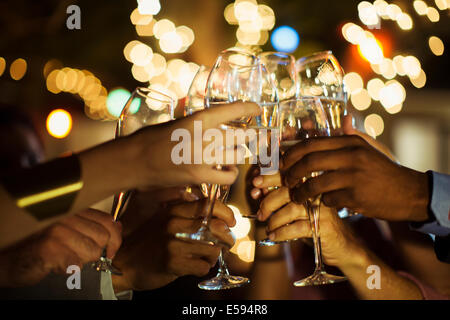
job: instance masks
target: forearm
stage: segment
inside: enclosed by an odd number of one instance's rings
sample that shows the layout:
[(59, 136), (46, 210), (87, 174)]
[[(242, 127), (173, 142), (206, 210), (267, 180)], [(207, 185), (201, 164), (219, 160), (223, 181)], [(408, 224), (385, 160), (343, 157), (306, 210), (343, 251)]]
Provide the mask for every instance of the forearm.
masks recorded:
[(90, 206), (95, 203), (121, 191), (124, 191), (138, 186), (142, 172), (136, 168), (136, 159), (139, 159), (140, 148), (131, 141), (135, 138), (131, 136), (111, 141), (83, 152), (79, 154), (83, 186), (78, 195), (69, 213), (77, 212)]
[[(291, 299), (291, 279), (288, 270), (288, 250), (289, 248), (287, 244), (266, 247), (262, 246), (257, 246), (255, 252), (255, 259), (252, 267), (251, 274), (252, 284), (249, 288), (247, 298), (255, 300), (266, 299)], [(261, 228), (257, 228), (258, 235), (257, 239), (265, 237), (265, 232)]]
[[(43, 182), (34, 181), (31, 189), (34, 193), (27, 197), (19, 197), (0, 185), (0, 249), (7, 247), (54, 223), (60, 219), (80, 211), (116, 193), (133, 187), (138, 184), (138, 175), (134, 173), (136, 168), (132, 164), (134, 160), (138, 158), (138, 148), (124, 138), (116, 141), (106, 143), (79, 154), (77, 168), (64, 167), (51, 171), (53, 164), (47, 164), (44, 172), (39, 172), (39, 167), (30, 170), (38, 170), (32, 174)], [(79, 185), (79, 189), (71, 191), (74, 197), (70, 198), (70, 194), (58, 194), (53, 198), (49, 198), (40, 204), (21, 207), (21, 201), (37, 198), (39, 195), (66, 188)], [(22, 177), (14, 180), (14, 175), (9, 181), (15, 182), (14, 190), (20, 190), (30, 188), (28, 179)], [(74, 177), (68, 186), (68, 182), (61, 178), (61, 186), (57, 181), (63, 173), (66, 178), (71, 176), (66, 172), (73, 172)], [(50, 185), (54, 189), (47, 189)], [(37, 211), (36, 206), (41, 206)], [(60, 188), (55, 189), (56, 184)]]
[[(372, 253), (367, 250), (361, 250), (360, 253), (356, 254), (354, 259), (346, 262), (339, 266), (341, 270), (346, 276), (360, 299), (375, 300), (410, 300), (423, 299), (420, 288), (414, 282), (400, 275)], [(379, 275), (379, 286), (377, 289), (375, 278)], [(374, 269), (367, 268), (370, 266), (375, 266)], [(379, 274), (372, 270), (379, 270)]]

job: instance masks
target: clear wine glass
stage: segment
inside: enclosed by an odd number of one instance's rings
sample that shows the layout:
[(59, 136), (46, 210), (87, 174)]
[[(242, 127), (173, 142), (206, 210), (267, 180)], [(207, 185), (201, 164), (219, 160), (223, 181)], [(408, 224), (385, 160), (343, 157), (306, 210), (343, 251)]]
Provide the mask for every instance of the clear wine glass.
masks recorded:
[(208, 66), (201, 65), (198, 70), (192, 81), (187, 94), (184, 111), (184, 116), (188, 116), (192, 114), (205, 108), (204, 102), (205, 98), (207, 81), (212, 68)]
[[(287, 53), (279, 52), (261, 52), (258, 56), (266, 68), (273, 83), (276, 88), (279, 102), (291, 99), (298, 97), (300, 88), (299, 84), (298, 75), (296, 68), (296, 62), (294, 56)], [(270, 121), (273, 127), (274, 126), (278, 128), (278, 118), (276, 113)], [(268, 239), (266, 239), (259, 242), (260, 245), (272, 245), (276, 243)], [(254, 219), (258, 218), (256, 214), (252, 214), (246, 215), (243, 217)], [(269, 191), (277, 189), (279, 187), (268, 187)], [(269, 141), (272, 143), (278, 143), (278, 139), (277, 141)]]
[[(248, 278), (240, 276), (236, 276), (230, 275), (228, 268), (223, 257), (223, 252), (224, 250), (222, 246), (219, 256), (218, 261), (218, 270), (216, 276), (210, 279), (202, 281), (198, 285), (199, 288), (205, 290), (222, 290), (235, 288), (240, 287), (251, 282)], [(217, 193), (216, 200), (223, 202), (226, 202), (229, 192), (230, 186), (225, 186), (221, 185)], [(202, 186), (202, 191), (205, 197), (209, 197), (207, 193), (211, 188), (205, 189)]]
[(343, 135), (342, 126), (343, 118), (347, 113), (346, 102), (347, 104), (347, 93), (343, 82), (344, 72), (338, 61), (331, 51), (324, 51), (315, 53), (309, 56), (298, 59), (296, 63), (298, 75), (300, 80), (300, 94), (303, 96), (315, 96), (320, 98), (325, 110), (330, 126), (331, 135)]
[[(137, 87), (125, 104), (117, 123), (115, 136), (116, 138), (131, 134), (141, 128), (173, 120), (174, 107), (175, 103), (172, 98), (164, 94), (153, 89), (142, 87)], [(127, 190), (115, 195), (111, 212), (114, 222), (118, 220), (123, 209), (133, 190)], [(107, 272), (112, 274), (121, 275), (120, 271), (112, 265), (112, 260), (106, 257), (106, 250), (103, 250), (103, 253), (99, 260), (93, 263), (92, 267), (99, 271)]]
[[(331, 136), (338, 136), (344, 134), (342, 126), (344, 117), (347, 113), (347, 106), (348, 94), (343, 80), (345, 74), (343, 69), (336, 58), (331, 51), (324, 51), (315, 53), (309, 56), (298, 59), (296, 63), (298, 75), (300, 80), (300, 92), (302, 96), (315, 96), (320, 97), (322, 103), (327, 114), (328, 121), (330, 125), (330, 130)], [(338, 211), (340, 217), (345, 217), (358, 214), (346, 208), (343, 208)]]
[[(306, 139), (314, 137), (330, 135), (330, 130), (326, 115), (320, 99), (316, 97), (303, 97), (299, 99), (291, 100), (280, 103), (280, 118), (281, 136), (280, 147), (283, 153), (294, 145)], [(312, 275), (304, 279), (295, 282), (294, 286), (304, 286), (328, 284), (347, 280), (344, 277), (328, 274), (324, 269), (322, 260), (319, 224), (321, 197), (320, 195), (316, 197), (308, 199), (304, 205), (307, 211), (312, 231), (315, 256), (315, 270)], [(302, 181), (318, 176), (322, 172), (314, 172), (308, 177), (304, 177)], [(296, 186), (290, 189), (290, 193), (295, 190)]]
[[(264, 114), (276, 112), (277, 100), (276, 90), (273, 85), (264, 67), (256, 56), (244, 50), (236, 49), (229, 49), (222, 52), (217, 59), (215, 64), (209, 75), (206, 88), (205, 99), (205, 107), (208, 108), (237, 101), (249, 101), (258, 103), (264, 110)], [(220, 188), (217, 184), (208, 185), (208, 199), (205, 210), (205, 217), (199, 230), (193, 234), (183, 233), (177, 233), (176, 237), (181, 239), (198, 241), (212, 245), (218, 244), (218, 240), (212, 235), (209, 229), (209, 223), (216, 198), (217, 193)], [(249, 126), (259, 126), (264, 120), (264, 116), (258, 116), (256, 117), (245, 117), (222, 124), (221, 128), (225, 130), (236, 128), (249, 128)], [(221, 170), (222, 166), (218, 164), (215, 169)]]
[[(204, 104), (206, 91), (207, 79), (212, 68), (207, 66), (201, 65), (192, 82), (189, 89), (184, 110), (184, 115), (188, 116), (205, 108)], [(218, 261), (219, 267), (216, 276), (211, 279), (203, 281), (198, 284), (199, 288), (206, 290), (219, 290), (235, 288), (246, 284), (250, 282), (248, 278), (230, 275), (225, 261), (223, 257), (223, 252), (224, 248), (222, 245)], [(225, 202), (229, 193), (230, 186), (226, 185), (220, 185), (216, 195), (216, 200)], [(200, 187), (202, 193), (207, 199), (209, 196), (209, 192), (211, 188), (210, 184), (202, 183)]]

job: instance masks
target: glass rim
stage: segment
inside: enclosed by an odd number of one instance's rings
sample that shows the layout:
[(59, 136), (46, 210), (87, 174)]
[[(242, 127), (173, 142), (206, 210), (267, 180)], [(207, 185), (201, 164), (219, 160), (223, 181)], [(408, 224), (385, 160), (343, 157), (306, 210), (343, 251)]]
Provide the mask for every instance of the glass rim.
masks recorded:
[(275, 55), (279, 56), (284, 59), (289, 60), (293, 60), (295, 63), (295, 57), (291, 54), (286, 52), (270, 51), (266, 51), (257, 55), (257, 57), (264, 57), (272, 55), (276, 56)]
[(298, 101), (313, 100), (319, 100), (321, 103), (320, 98), (321, 97), (313, 96), (302, 96), (300, 97), (294, 98), (286, 100), (280, 101), (279, 103), (280, 107), (285, 104), (297, 103)]
[[(165, 103), (169, 102), (172, 106), (175, 102), (175, 100), (171, 97), (170, 96), (155, 89), (146, 87), (136, 87), (132, 94), (132, 96), (135, 92), (144, 98), (149, 98), (155, 100), (159, 102)], [(166, 100), (157, 98), (152, 96), (153, 97), (148, 97), (148, 93), (149, 95), (151, 93), (155, 93), (163, 98), (166, 98)]]
[[(219, 55), (218, 60), (220, 59), (225, 60), (228, 64), (236, 66), (242, 68), (255, 68), (259, 67), (260, 63), (260, 59), (255, 55), (243, 49), (236, 47), (232, 47), (234, 48), (229, 48), (222, 51)], [(255, 62), (249, 65), (244, 65), (233, 62), (230, 61), (227, 56), (224, 55), (228, 53), (233, 53), (240, 54), (246, 56), (250, 58), (254, 58)]]
[(320, 59), (326, 56), (334, 56), (332, 50), (326, 50), (324, 51), (316, 52), (304, 57), (299, 58), (296, 62), (298, 65), (302, 65), (303, 64), (307, 61), (315, 61)]

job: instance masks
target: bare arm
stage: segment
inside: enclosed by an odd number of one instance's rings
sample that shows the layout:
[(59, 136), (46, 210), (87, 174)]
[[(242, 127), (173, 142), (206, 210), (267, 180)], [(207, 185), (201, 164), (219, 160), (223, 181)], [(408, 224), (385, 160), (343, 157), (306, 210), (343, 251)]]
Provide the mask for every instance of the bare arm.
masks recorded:
[[(259, 246), (257, 244), (255, 251), (255, 259), (252, 268), (250, 278), (252, 282), (248, 289), (247, 298), (254, 300), (270, 300), (279, 299), (286, 300), (292, 298), (291, 291), (291, 279), (288, 270), (288, 260), (290, 257), (289, 253), (290, 247), (287, 245), (278, 245), (269, 247)], [(267, 237), (264, 228), (260, 227), (257, 227), (256, 232), (256, 239), (263, 239)]]
[[(212, 164), (184, 164), (176, 165), (171, 158), (172, 149), (177, 143), (172, 140), (172, 133), (177, 129), (184, 129), (193, 135), (194, 121), (199, 121), (203, 123), (203, 130), (218, 127), (221, 123), (243, 116), (251, 116), (260, 114), (260, 107), (253, 103), (238, 103), (220, 106), (199, 112), (192, 116), (171, 122), (144, 128), (129, 136), (102, 144), (79, 154), (82, 188), (78, 192), (74, 201), (66, 210), (55, 210), (48, 217), (40, 220), (25, 210), (18, 208), (17, 203), (4, 189), (0, 188), (0, 249), (24, 238), (65, 216), (73, 214), (105, 198), (118, 192), (134, 188), (150, 186), (170, 186), (205, 183), (232, 184), (237, 176), (237, 168), (233, 165), (227, 166), (228, 170), (216, 170)], [(48, 179), (59, 178), (57, 173), (42, 176), (42, 179)], [(26, 177), (19, 184), (27, 185)], [(50, 205), (44, 208), (50, 210)]]

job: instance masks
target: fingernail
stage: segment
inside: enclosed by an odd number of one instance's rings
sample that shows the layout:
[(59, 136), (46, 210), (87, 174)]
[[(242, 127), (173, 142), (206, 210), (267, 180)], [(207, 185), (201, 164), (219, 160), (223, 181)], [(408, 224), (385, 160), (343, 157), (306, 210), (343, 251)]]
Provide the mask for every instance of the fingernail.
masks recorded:
[(258, 220), (261, 221), (262, 221), (263, 216), (261, 211), (259, 210), (258, 209), (257, 216)]
[(275, 234), (274, 233), (270, 233), (269, 236), (269, 238), (272, 242), (275, 238)]
[(261, 194), (261, 190), (259, 189), (254, 189), (251, 191), (251, 195), (253, 199), (257, 199), (260, 195)]
[(263, 177), (261, 176), (257, 176), (259, 177), (255, 177), (253, 180), (253, 182), (254, 186), (260, 186), (263, 182)]

